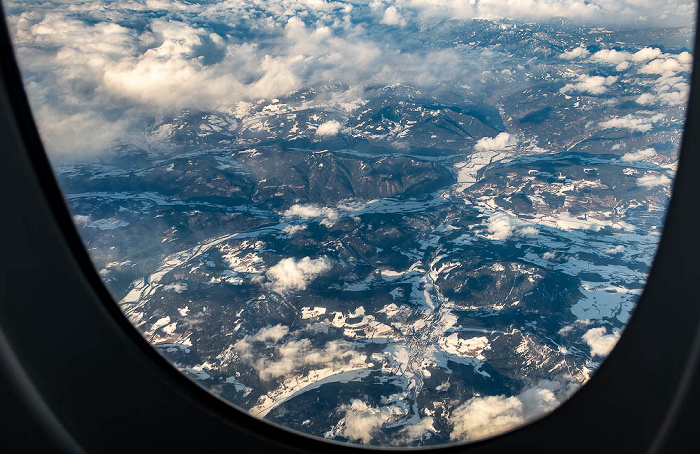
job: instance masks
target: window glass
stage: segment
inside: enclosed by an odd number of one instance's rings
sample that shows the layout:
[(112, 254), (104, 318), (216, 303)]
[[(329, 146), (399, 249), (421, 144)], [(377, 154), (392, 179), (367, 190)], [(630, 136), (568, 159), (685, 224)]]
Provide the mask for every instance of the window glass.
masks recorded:
[(40, 132), (78, 229), (102, 279), (122, 311), (147, 340), (180, 371), (213, 394), (256, 417), (327, 440), (378, 446), (428, 446), (475, 440), (495, 435), (550, 412), (586, 382), (616, 344), (643, 288), (659, 238), (676, 166), (689, 88), (695, 8), (691, 0), (528, 0), (264, 1), (166, 0), (4, 1), (25, 84)]

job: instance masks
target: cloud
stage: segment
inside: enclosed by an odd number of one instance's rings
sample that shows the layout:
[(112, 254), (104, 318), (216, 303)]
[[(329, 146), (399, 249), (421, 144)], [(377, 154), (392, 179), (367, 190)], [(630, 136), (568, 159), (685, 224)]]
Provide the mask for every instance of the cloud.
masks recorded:
[(335, 213), (335, 211), (329, 208), (323, 207), (319, 207), (315, 205), (305, 205), (295, 204), (285, 211), (284, 214), (286, 216), (297, 216), (303, 218), (310, 218), (315, 217), (326, 216), (330, 213)]
[(355, 441), (360, 441), (365, 444), (368, 444), (372, 438), (389, 419), (393, 415), (386, 410), (369, 406), (364, 402), (355, 398), (350, 405), (342, 405), (341, 410), (345, 412), (342, 434), (349, 439)]
[(573, 325), (567, 325), (560, 329), (559, 329), (557, 333), (560, 335), (565, 335), (573, 331)]
[(273, 290), (279, 293), (295, 290), (303, 290), (307, 288), (308, 284), (318, 276), (327, 272), (332, 268), (330, 261), (324, 257), (312, 260), (308, 257), (305, 257), (296, 262), (293, 258), (288, 258), (281, 260), (267, 271), (266, 275)]
[(426, 434), (431, 432), (436, 434), (437, 430), (434, 426), (434, 419), (431, 417), (424, 417), (419, 422), (407, 426), (401, 431), (404, 436), (409, 440), (422, 439)]
[[(146, 119), (187, 109), (228, 110), (240, 102), (279, 97), (297, 89), (332, 83), (349, 86), (344, 100), (342, 92), (328, 103), (354, 101), (365, 86), (402, 82), (442, 83), (444, 77), (454, 77), (475, 64), (458, 56), (459, 52), (449, 48), (433, 52), (411, 48), (396, 54), (396, 36), (388, 41), (372, 27), (345, 21), (353, 6), (342, 2), (262, 2), (252, 1), (190, 4), (178, 10), (171, 4), (150, 2), (146, 5), (134, 2), (105, 4), (99, 0), (84, 1), (79, 8), (60, 2), (16, 5), (13, 11), (31, 7), (31, 12), (14, 12), (13, 19), (18, 56), (26, 76), (28, 91), (49, 153), (64, 155), (99, 152), (120, 141), (144, 143), (138, 132)], [(251, 30), (250, 37), (214, 31), (228, 28), (233, 22)], [(148, 14), (150, 7), (163, 12)], [(315, 19), (308, 17), (308, 10), (313, 10)]]
[(659, 58), (651, 61), (641, 68), (640, 68), (639, 72), (647, 74), (655, 74), (670, 77), (676, 73), (689, 70), (688, 65), (682, 63), (676, 58), (671, 57), (667, 58)]
[(582, 337), (582, 338), (590, 348), (592, 356), (607, 356), (617, 342), (620, 336), (620, 332), (616, 330), (612, 334), (607, 334), (607, 327), (590, 328)]
[[(414, 39), (416, 31), (445, 18), (461, 20), (504, 17), (519, 21), (563, 17), (597, 24), (611, 17), (615, 23), (644, 24), (646, 12), (653, 13), (654, 26), (681, 21), (691, 25), (695, 3), (683, 0), (651, 5), (646, 1), (578, 0), (492, 0), (475, 2), (468, 0), (402, 0), (366, 3), (317, 0), (191, 2), (86, 0), (80, 3), (57, 1), (10, 2), (9, 19), (32, 107), (49, 153), (53, 156), (88, 156), (122, 143), (149, 146), (144, 137), (144, 125), (156, 117), (171, 116), (184, 109), (200, 109), (218, 113), (233, 111), (238, 103), (277, 98), (301, 88), (329, 86), (346, 87), (326, 98), (319, 96), (315, 101), (318, 108), (334, 110), (359, 100), (367, 88), (399, 83), (416, 86), (424, 93), (465, 85), (476, 92), (492, 81), (484, 75), (500, 73), (506, 54), (494, 49), (433, 48), (429, 39), (423, 45)], [(667, 73), (690, 67), (691, 54), (663, 55), (648, 61), (645, 71)], [(676, 90), (659, 98), (666, 104), (679, 105), (683, 93)], [(585, 58), (587, 50), (579, 47), (561, 55)], [(650, 58), (654, 51), (642, 49), (644, 58)], [(231, 32), (232, 23), (241, 30)]]
[(577, 82), (572, 84), (567, 84), (559, 90), (562, 93), (566, 93), (572, 91), (576, 91), (593, 94), (601, 94), (606, 92), (609, 86), (617, 81), (619, 77), (613, 76), (606, 76), (608, 77), (597, 76), (579, 75), (577, 78)]
[[(172, 109), (212, 107), (226, 103), (231, 104), (240, 100), (253, 97), (270, 97), (283, 94), (299, 87), (300, 80), (295, 67), (303, 63), (301, 56), (259, 54), (255, 45), (247, 43), (226, 45), (221, 37), (202, 28), (198, 28), (182, 22), (153, 20), (150, 24), (151, 37), (154, 41), (149, 49), (135, 55), (125, 55), (121, 58), (107, 63), (103, 69), (102, 88), (116, 96), (124, 97), (138, 103), (150, 104)], [(219, 53), (220, 60), (207, 63), (205, 55)]]
[(606, 249), (604, 253), (611, 254), (616, 254), (621, 253), (625, 251), (625, 246), (621, 245), (616, 245), (618, 246), (612, 246)]
[(612, 49), (603, 49), (595, 53), (590, 56), (590, 62), (599, 63), (610, 65), (615, 65), (616, 71), (626, 71), (633, 63), (646, 64), (637, 70), (644, 74), (657, 74), (669, 77), (678, 71), (689, 70), (689, 64), (681, 63), (681, 60), (686, 60), (685, 56), (679, 59), (679, 56), (671, 54), (665, 54), (658, 48), (645, 47), (634, 53)]
[(316, 131), (316, 135), (321, 137), (328, 136), (335, 136), (341, 131), (341, 125), (338, 121), (332, 120), (326, 122), (319, 125)]
[(503, 213), (494, 213), (489, 219), (488, 226), (488, 230), (491, 239), (499, 240), (503, 240), (509, 237), (514, 232), (515, 226), (513, 222), (509, 216)]
[(644, 61), (651, 60), (661, 55), (662, 51), (658, 48), (654, 48), (646, 47), (631, 55), (631, 60), (639, 62)]
[(591, 53), (584, 47), (578, 47), (568, 51), (566, 51), (560, 54), (559, 58), (567, 60), (579, 59), (588, 57)]
[(288, 235), (292, 236), (298, 232), (301, 231), (308, 229), (306, 225), (287, 225), (283, 230), (283, 232), (288, 234)]
[(672, 0), (661, 3), (651, 0), (484, 0), (480, 1), (468, 0), (396, 0), (397, 4), (415, 9), (421, 16), (434, 18), (487, 19), (502, 18), (525, 21), (554, 19), (559, 17), (580, 23), (603, 24), (613, 24), (637, 26), (645, 23), (651, 26), (658, 24), (691, 25), (694, 17), (695, 5), (691, 0)]
[(404, 26), (406, 25), (406, 21), (398, 10), (395, 6), (388, 6), (384, 12), (380, 23), (387, 25), (397, 25)]
[(621, 72), (626, 70), (630, 67), (630, 63), (626, 61), (623, 61), (616, 65), (615, 70)]
[(528, 227), (524, 227), (519, 230), (518, 229), (518, 234), (522, 236), (534, 236), (539, 234), (540, 230), (536, 228), (531, 226), (526, 226)]
[(261, 328), (255, 335), (250, 337), (251, 340), (256, 341), (268, 341), (277, 342), (287, 335), (289, 332), (289, 327), (279, 324), (274, 326), (269, 326)]
[(311, 9), (316, 10), (328, 10), (333, 8), (334, 6), (332, 0), (329, 2), (325, 0), (305, 0), (306, 5), (308, 5)]
[(499, 433), (521, 424), (525, 420), (524, 415), (523, 403), (517, 397), (493, 396), (488, 396), (481, 398), (473, 398), (466, 404), (454, 411), (452, 417), (454, 428), (451, 434), (451, 439), (478, 439)]
[(301, 371), (310, 367), (320, 366), (326, 368), (360, 367), (366, 364), (367, 357), (353, 349), (353, 344), (342, 340), (331, 341), (320, 347), (315, 347), (309, 339), (289, 340), (281, 344), (274, 346), (274, 354), (270, 355), (269, 350), (257, 349), (251, 341), (255, 341), (257, 336), (246, 336), (234, 344), (234, 349), (239, 355), (240, 359), (252, 365), (262, 380), (269, 380), (287, 377), (295, 371)]
[[(681, 64), (688, 65), (692, 65), (693, 61), (693, 57), (691, 53), (686, 51), (684, 51), (677, 55), (676, 54), (676, 58)], [(687, 68), (690, 69), (690, 66)]]
[(493, 151), (502, 150), (508, 147), (515, 145), (516, 143), (515, 137), (510, 134), (506, 132), (502, 132), (493, 138), (489, 137), (484, 137), (478, 140), (474, 146), (474, 151)]
[(74, 223), (77, 225), (82, 226), (89, 224), (91, 219), (89, 215), (74, 215), (72, 218)]
[(635, 162), (648, 160), (656, 156), (658, 154), (654, 148), (647, 148), (645, 149), (639, 150), (632, 152), (625, 153), (620, 159), (624, 162)]
[(261, 328), (256, 334), (248, 334), (234, 344), (233, 347), (243, 361), (252, 362), (258, 349), (255, 345), (257, 343), (262, 343), (267, 345), (277, 343), (289, 334), (289, 328), (283, 325), (279, 324), (274, 326), (268, 326)]
[(635, 102), (641, 105), (643, 105), (647, 106), (656, 104), (658, 101), (658, 95), (655, 95), (651, 93), (643, 93), (643, 94), (636, 98)]
[(660, 105), (679, 106), (683, 105), (688, 101), (689, 87), (686, 87), (680, 91), (676, 91), (664, 92), (656, 94), (649, 93), (645, 93), (639, 96), (635, 101), (639, 104), (647, 106), (656, 105)]
[(531, 387), (527, 388), (517, 395), (508, 397), (504, 395), (474, 397), (456, 408), (449, 417), (449, 421), (453, 427), (450, 437), (453, 440), (474, 440), (498, 434), (513, 428), (530, 420), (544, 415), (560, 405), (575, 389), (576, 385), (569, 381), (563, 380), (543, 380)]
[(647, 174), (637, 179), (637, 185), (649, 188), (660, 186), (669, 187), (672, 181), (670, 178), (663, 174)]
[(320, 224), (330, 227), (339, 219), (339, 215), (336, 210), (328, 207), (320, 207), (316, 205), (306, 205), (294, 204), (282, 214), (288, 217), (299, 217), (304, 219), (315, 218), (325, 218), (320, 221)]
[(679, 76), (675, 74), (662, 75), (656, 80), (653, 86), (652, 91), (643, 93), (636, 99), (637, 103), (643, 105), (666, 105), (675, 106), (684, 105), (687, 101), (690, 87), (685, 77)]
[(628, 52), (620, 51), (613, 49), (603, 49), (593, 54), (590, 58), (592, 60), (590, 61), (606, 63), (616, 65), (620, 63), (631, 59), (633, 55)]
[(663, 114), (648, 114), (644, 116), (636, 116), (633, 114), (629, 114), (622, 117), (613, 118), (599, 123), (599, 126), (605, 129), (611, 129), (615, 128), (620, 129), (627, 129), (640, 132), (646, 132), (652, 129), (654, 124), (662, 120), (666, 116)]

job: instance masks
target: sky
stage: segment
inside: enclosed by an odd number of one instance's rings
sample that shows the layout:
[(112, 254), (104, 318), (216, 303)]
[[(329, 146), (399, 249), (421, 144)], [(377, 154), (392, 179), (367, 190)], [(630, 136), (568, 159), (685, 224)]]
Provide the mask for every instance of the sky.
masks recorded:
[[(433, 34), (420, 32), (450, 18), (450, 27), (469, 19), (505, 19), (524, 22), (546, 21), (559, 16), (581, 24), (618, 28), (692, 25), (694, 2), (687, 0), (658, 1), (646, 0), (380, 0), (350, 2), (319, 0), (235, 0), (211, 1), (124, 0), (47, 1), (8, 1), (7, 11), (29, 97), (50, 156), (92, 156), (127, 138), (138, 138), (146, 119), (187, 109), (202, 109), (233, 115), (239, 102), (278, 97), (297, 89), (337, 82), (346, 87), (327, 103), (338, 106), (359, 100), (368, 86), (402, 83), (423, 88), (477, 86), (485, 73), (514, 64), (512, 54), (488, 49), (458, 49), (433, 43)], [(594, 90), (604, 91), (613, 79), (586, 79), (571, 84), (587, 84)]]

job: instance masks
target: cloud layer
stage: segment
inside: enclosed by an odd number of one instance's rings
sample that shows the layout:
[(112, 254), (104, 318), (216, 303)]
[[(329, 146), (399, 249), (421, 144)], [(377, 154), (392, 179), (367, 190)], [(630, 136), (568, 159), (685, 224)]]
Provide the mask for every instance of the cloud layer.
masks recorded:
[(504, 18), (527, 21), (544, 20), (560, 17), (576, 22), (606, 24), (663, 24), (672, 25), (687, 24), (689, 17), (693, 17), (694, 3), (686, 0), (516, 0), (398, 0), (385, 4), (393, 3), (408, 11), (414, 12), (421, 17), (431, 17), (469, 19), (499, 19)]
[[(316, 0), (260, 0), (187, 2), (158, 0), (132, 0), (121, 2), (90, 0), (80, 2), (27, 0), (8, 2), (7, 11), (35, 115), (50, 152), (56, 156), (102, 151), (118, 141), (144, 146), (143, 125), (146, 119), (187, 109), (203, 109), (233, 116), (240, 103), (279, 97), (294, 90), (332, 83), (342, 87), (329, 99), (315, 101), (334, 108), (358, 101), (367, 87), (403, 83), (426, 89), (449, 89), (487, 84), (513, 57), (503, 50), (435, 47), (433, 41), (415, 32), (445, 19), (503, 18), (518, 21), (547, 20), (557, 17), (590, 24), (609, 23), (643, 25), (691, 25), (695, 3), (688, 0), (667, 1), (635, 0), (410, 0), (355, 2)], [(587, 49), (576, 48), (562, 54), (563, 59), (594, 58), (601, 62), (645, 64), (641, 72), (669, 79), (687, 66), (690, 56), (660, 55), (658, 49), (643, 49), (636, 53), (600, 50), (591, 56)], [(671, 80), (655, 94), (664, 104), (682, 103), (688, 87), (680, 80)], [(582, 75), (569, 89), (596, 94), (606, 90), (613, 79)], [(315, 130), (320, 137), (340, 133), (340, 125), (331, 120)], [(486, 149), (502, 146), (500, 136), (480, 145)], [(642, 94), (637, 101), (643, 105), (653, 101)]]

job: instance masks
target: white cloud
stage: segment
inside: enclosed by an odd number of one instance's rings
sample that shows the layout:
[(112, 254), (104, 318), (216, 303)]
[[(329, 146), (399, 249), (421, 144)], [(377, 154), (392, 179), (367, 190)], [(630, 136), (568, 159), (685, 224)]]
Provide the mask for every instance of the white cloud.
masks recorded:
[(475, 145), (474, 148), (475, 151), (491, 151), (502, 150), (508, 147), (515, 145), (516, 143), (515, 137), (510, 134), (506, 132), (502, 132), (493, 138), (489, 137), (484, 137), (478, 140)]
[(536, 228), (531, 226), (526, 226), (528, 227), (524, 227), (519, 230), (518, 229), (518, 234), (522, 236), (534, 236), (539, 234), (540, 230)]
[[(654, 24), (684, 22), (691, 24), (695, 5), (688, 0), (666, 2), (661, 8), (646, 1), (580, 0), (494, 0), (475, 2), (468, 0), (405, 0), (352, 4), (342, 1), (315, 0), (194, 2), (84, 0), (80, 3), (57, 1), (11, 1), (9, 11), (17, 52), (27, 83), (27, 89), (45, 144), (52, 155), (74, 155), (99, 152), (121, 142), (144, 144), (142, 129), (145, 119), (173, 114), (184, 108), (224, 112), (235, 108), (238, 103), (274, 98), (303, 87), (324, 86), (331, 82), (352, 87), (329, 102), (329, 107), (360, 98), (364, 87), (403, 83), (434, 89), (451, 85), (478, 86), (483, 75), (503, 68), (493, 68), (494, 49), (444, 49), (427, 52), (427, 47), (400, 46), (408, 27), (388, 32), (379, 22), (398, 25), (416, 24), (419, 28), (440, 18), (462, 19), (507, 17), (516, 20), (546, 19), (558, 16), (595, 23), (610, 17), (613, 22), (639, 24), (648, 11), (653, 12)], [(649, 61), (645, 71), (670, 73), (690, 66), (692, 56), (686, 52), (675, 56), (663, 55)], [(234, 23), (247, 27), (257, 36), (254, 41), (235, 33), (218, 32)], [(678, 90), (660, 97), (668, 105), (679, 105), (683, 93)], [(580, 47), (562, 54), (563, 58), (584, 58), (587, 51)], [(641, 49), (638, 58), (650, 58), (655, 50)], [(354, 20), (372, 16), (374, 23)]]
[(646, 23), (651, 26), (658, 24), (691, 25), (694, 17), (695, 5), (691, 0), (672, 0), (661, 3), (653, 0), (486, 0), (479, 1), (468, 0), (396, 0), (403, 6), (414, 8), (426, 17), (451, 18), (467, 19), (472, 18), (486, 19), (503, 18), (518, 20), (544, 20), (562, 17), (573, 21), (598, 24), (633, 24), (638, 25)]
[(643, 61), (651, 60), (661, 55), (661, 51), (659, 48), (655, 48), (645, 47), (632, 55), (631, 58), (632, 60), (640, 62)]
[(534, 386), (527, 388), (516, 396), (505, 397), (506, 395), (474, 397), (456, 408), (449, 417), (449, 422), (454, 426), (449, 438), (455, 440), (474, 440), (501, 433), (524, 423), (534, 418), (542, 416), (555, 408), (569, 396), (575, 389), (575, 385), (567, 380), (542, 380)]
[(662, 92), (657, 94), (645, 93), (639, 96), (635, 101), (639, 104), (647, 106), (652, 105), (661, 105), (678, 106), (683, 105), (688, 101), (689, 87), (679, 91)]
[(332, 120), (326, 122), (319, 125), (316, 131), (316, 136), (335, 136), (341, 131), (341, 125), (338, 121)]
[(560, 335), (565, 335), (573, 331), (573, 325), (567, 325), (560, 329), (559, 329), (557, 333)]
[(287, 335), (289, 332), (289, 327), (279, 324), (274, 326), (269, 326), (261, 328), (255, 335), (251, 336), (251, 340), (258, 341), (268, 341), (277, 342)]
[(84, 226), (88, 224), (89, 224), (90, 220), (91, 220), (89, 215), (75, 215), (72, 217), (74, 223), (79, 226)]
[(569, 60), (584, 58), (588, 57), (591, 53), (584, 47), (578, 47), (568, 51), (566, 51), (560, 54), (559, 58)]
[(637, 185), (649, 188), (660, 186), (670, 187), (672, 181), (669, 177), (663, 174), (647, 174), (637, 179)]
[(684, 105), (687, 101), (690, 88), (685, 77), (677, 75), (673, 74), (661, 75), (655, 82), (651, 92), (642, 93), (636, 100), (637, 103), (643, 105), (664, 105), (677, 106)]
[(295, 235), (296, 233), (307, 229), (307, 225), (287, 225), (283, 230), (284, 233), (286, 233), (291, 236)]
[(263, 343), (268, 345), (277, 343), (289, 334), (289, 328), (283, 325), (279, 324), (274, 326), (268, 326), (261, 328), (256, 334), (248, 334), (234, 344), (233, 348), (238, 354), (240, 359), (249, 363), (253, 363), (258, 349), (255, 345), (255, 343)]
[[(90, 0), (75, 9), (64, 3), (27, 6), (33, 13), (14, 17), (16, 42), (20, 61), (28, 76), (28, 90), (49, 153), (72, 154), (102, 151), (117, 141), (131, 139), (142, 119), (184, 109), (224, 110), (242, 101), (278, 97), (295, 89), (342, 81), (350, 87), (348, 96), (354, 95), (368, 84), (423, 81), (432, 85), (447, 75), (464, 73), (464, 61), (454, 57), (457, 52), (447, 49), (431, 53), (410, 49), (401, 54), (395, 53), (396, 47), (360, 25), (355, 26), (341, 19), (353, 8), (336, 9), (342, 2), (259, 2), (252, 1), (192, 4), (180, 12), (172, 11), (171, 5), (161, 5), (165, 14), (154, 17), (133, 11), (144, 7), (136, 3), (102, 5), (101, 0)], [(263, 30), (269, 38), (250, 41), (234, 35), (219, 35), (211, 30), (219, 23), (239, 23), (249, 23), (253, 30)], [(292, 12), (313, 9), (320, 19), (307, 25)], [(261, 18), (250, 15), (256, 8), (264, 11)], [(142, 23), (132, 28), (115, 23)], [(143, 142), (142, 138), (134, 137), (134, 142)]]
[(636, 103), (647, 106), (656, 104), (658, 101), (658, 95), (655, 95), (651, 93), (644, 93), (635, 99)]
[(255, 350), (250, 342), (251, 338), (247, 336), (234, 344), (234, 350), (238, 353), (240, 358), (253, 366), (262, 380), (268, 380), (288, 377), (291, 373), (313, 366), (319, 366), (326, 368), (360, 367), (364, 365), (367, 359), (366, 355), (360, 353), (353, 349), (351, 343), (341, 340), (331, 341), (321, 347), (315, 347), (309, 339), (289, 340), (281, 344), (274, 346), (274, 355), (270, 355), (266, 350)]
[(332, 266), (329, 260), (324, 257), (316, 259), (312, 259), (305, 257), (300, 260), (296, 261), (292, 258), (283, 259), (269, 269), (266, 274), (271, 286), (274, 291), (281, 293), (293, 290), (304, 290), (312, 280), (330, 270)]
[(620, 336), (620, 332), (616, 330), (612, 334), (607, 334), (607, 327), (590, 328), (582, 337), (582, 338), (590, 348), (592, 356), (607, 356), (617, 342)]
[(647, 148), (644, 149), (626, 153), (619, 159), (624, 162), (635, 162), (648, 160), (656, 156), (658, 154), (654, 148)]
[(687, 65), (691, 65), (693, 61), (693, 57), (691, 53), (685, 51), (675, 56), (676, 59), (682, 64)]
[(434, 419), (431, 417), (424, 417), (419, 422), (407, 426), (401, 431), (404, 436), (409, 440), (422, 439), (426, 434), (431, 432), (434, 433), (438, 431), (434, 426)]
[(689, 68), (681, 63), (678, 59), (670, 57), (665, 59), (659, 58), (651, 61), (638, 70), (642, 73), (662, 75), (663, 76), (671, 76), (678, 72), (687, 71)]
[(311, 9), (318, 10), (326, 10), (330, 8), (333, 8), (332, 2), (330, 3), (325, 0), (305, 0), (305, 2)]
[(327, 211), (332, 209), (324, 207), (319, 207), (315, 205), (305, 205), (295, 204), (285, 211), (284, 214), (286, 216), (297, 216), (303, 218), (308, 218), (324, 216), (329, 212)]
[(383, 9), (384, 7), (384, 1), (382, 0), (371, 0), (368, 5), (371, 10), (374, 11), (379, 11)]
[(388, 420), (393, 415), (389, 412), (376, 407), (369, 406), (364, 402), (355, 398), (350, 405), (345, 405), (341, 408), (345, 413), (342, 434), (349, 439), (355, 441), (360, 441), (365, 444), (369, 443), (374, 435)]
[(654, 88), (657, 92), (663, 92), (676, 90), (679, 91), (688, 91), (689, 87), (688, 81), (685, 77), (681, 76), (673, 76), (675, 77), (661, 78), (657, 79), (656, 84)]
[(636, 116), (632, 114), (629, 114), (622, 117), (613, 118), (599, 123), (599, 126), (605, 129), (611, 129), (615, 128), (620, 129), (628, 129), (633, 131), (646, 132), (652, 129), (654, 124), (662, 120), (665, 116), (662, 114), (654, 114), (642, 116)]
[(609, 86), (616, 82), (619, 79), (615, 76), (609, 76), (605, 77), (599, 76), (579, 75), (577, 78), (577, 82), (572, 84), (567, 84), (559, 90), (562, 93), (566, 93), (572, 91), (576, 91), (593, 94), (601, 94), (606, 92)]
[(511, 218), (507, 215), (503, 213), (495, 213), (489, 218), (488, 229), (491, 239), (499, 240), (503, 240), (509, 237), (514, 232), (515, 226)]
[(557, 258), (557, 253), (550, 251), (548, 251), (542, 254), (542, 258), (546, 260), (553, 260)]
[(604, 253), (611, 254), (616, 254), (621, 253), (625, 251), (625, 246), (621, 245), (616, 245), (618, 246), (612, 246), (606, 249)]
[(404, 26), (406, 25), (406, 21), (398, 10), (395, 6), (389, 6), (384, 12), (381, 21), (382, 24), (391, 25), (397, 25)]
[(339, 219), (339, 215), (337, 211), (328, 207), (320, 207), (316, 205), (305, 205), (295, 204), (284, 212), (284, 216), (290, 217), (295, 216), (305, 219), (314, 218), (324, 218), (319, 222), (323, 225), (330, 227)]
[(451, 439), (478, 439), (503, 432), (524, 422), (524, 411), (522, 402), (517, 397), (493, 396), (488, 396), (480, 398), (473, 398), (453, 413), (452, 417), (454, 428), (451, 435)]
[(602, 49), (591, 56), (591, 61), (606, 63), (616, 65), (620, 63), (631, 59), (633, 55), (628, 52), (620, 51), (613, 49)]
[(615, 69), (617, 70), (615, 71), (621, 72), (626, 70), (630, 67), (630, 63), (626, 61), (623, 61), (616, 65)]

